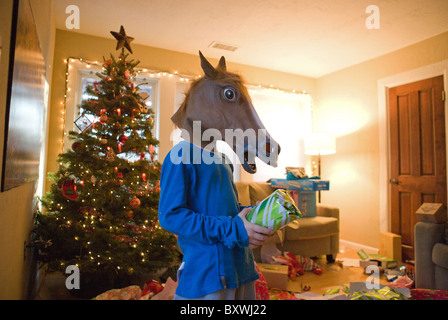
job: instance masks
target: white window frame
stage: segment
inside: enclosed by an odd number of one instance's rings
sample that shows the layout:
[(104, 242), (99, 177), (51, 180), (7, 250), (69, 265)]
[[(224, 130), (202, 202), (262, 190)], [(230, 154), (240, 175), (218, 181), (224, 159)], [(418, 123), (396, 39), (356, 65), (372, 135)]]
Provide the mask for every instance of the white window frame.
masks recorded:
[[(101, 79), (95, 74), (104, 70), (97, 62), (94, 63), (83, 61), (76, 59), (68, 59), (68, 66), (66, 76), (67, 76), (66, 81), (67, 84), (65, 96), (64, 125), (64, 139), (63, 152), (70, 150), (73, 142), (69, 138), (69, 131), (79, 131), (74, 122), (80, 115), (80, 105), (82, 101), (82, 82), (83, 78), (88, 77), (94, 79)], [(152, 109), (154, 113), (154, 126), (152, 130), (153, 136), (159, 141), (160, 127), (160, 79), (152, 76), (148, 73), (139, 72), (137, 76), (133, 80), (136, 85), (147, 83), (152, 86)], [(158, 153), (158, 148), (156, 148), (156, 153)]]

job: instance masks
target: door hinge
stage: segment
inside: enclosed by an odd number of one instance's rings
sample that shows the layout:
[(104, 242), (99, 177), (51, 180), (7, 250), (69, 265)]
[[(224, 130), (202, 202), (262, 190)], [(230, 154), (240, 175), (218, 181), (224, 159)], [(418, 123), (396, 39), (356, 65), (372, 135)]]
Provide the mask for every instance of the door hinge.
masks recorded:
[(446, 91), (443, 90), (442, 93), (442, 101), (445, 101), (446, 99)]

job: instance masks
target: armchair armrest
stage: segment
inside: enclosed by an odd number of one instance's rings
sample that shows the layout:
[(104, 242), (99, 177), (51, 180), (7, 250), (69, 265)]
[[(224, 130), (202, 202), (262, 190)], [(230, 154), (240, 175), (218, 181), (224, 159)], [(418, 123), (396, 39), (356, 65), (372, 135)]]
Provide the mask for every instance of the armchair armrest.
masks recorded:
[(339, 222), (339, 208), (337, 207), (330, 206), (319, 204), (316, 205), (316, 210), (317, 216), (332, 217), (338, 219)]
[(446, 224), (438, 224), (426, 222), (419, 222), (414, 226), (415, 238), (414, 242), (415, 256), (415, 287), (418, 288), (435, 289), (435, 266), (432, 257), (433, 248), (437, 242), (444, 242), (444, 235)]

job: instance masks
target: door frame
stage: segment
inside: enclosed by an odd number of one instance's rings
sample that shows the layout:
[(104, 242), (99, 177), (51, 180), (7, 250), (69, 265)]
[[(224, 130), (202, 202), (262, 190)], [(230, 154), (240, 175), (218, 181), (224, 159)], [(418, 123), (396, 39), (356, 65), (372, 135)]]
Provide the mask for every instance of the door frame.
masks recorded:
[[(390, 135), (389, 112), (389, 102), (388, 89), (393, 87), (410, 83), (442, 75), (444, 83), (444, 92), (448, 93), (448, 60), (444, 60), (439, 62), (397, 74), (384, 78), (378, 80), (378, 104), (379, 126), (379, 198), (380, 220), (380, 232), (391, 232), (391, 215), (390, 175)], [(448, 154), (448, 99), (445, 97), (444, 105), (445, 107), (445, 125), (446, 149)], [(448, 155), (447, 156), (447, 169), (448, 167)], [(447, 180), (447, 191), (448, 189), (448, 178)]]

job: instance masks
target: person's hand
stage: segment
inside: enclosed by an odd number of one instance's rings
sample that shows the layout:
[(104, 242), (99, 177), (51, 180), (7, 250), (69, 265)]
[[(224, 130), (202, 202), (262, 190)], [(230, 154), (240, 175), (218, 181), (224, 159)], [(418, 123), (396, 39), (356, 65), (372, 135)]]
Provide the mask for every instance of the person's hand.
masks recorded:
[(249, 248), (253, 249), (263, 244), (269, 237), (273, 235), (273, 231), (269, 229), (252, 223), (246, 220), (246, 216), (251, 209), (252, 208), (244, 208), (238, 215), (243, 222), (249, 238)]

